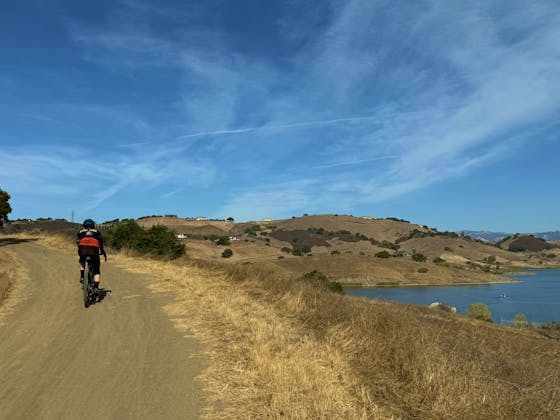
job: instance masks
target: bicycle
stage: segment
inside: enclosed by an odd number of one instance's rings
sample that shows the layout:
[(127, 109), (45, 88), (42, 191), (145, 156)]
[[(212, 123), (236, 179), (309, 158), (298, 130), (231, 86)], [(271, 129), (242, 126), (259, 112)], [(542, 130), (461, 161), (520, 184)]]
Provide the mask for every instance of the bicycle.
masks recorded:
[(86, 256), (84, 264), (84, 276), (82, 288), (83, 290), (83, 297), (84, 307), (87, 308), (91, 305), (102, 300), (106, 295), (112, 291), (109, 289), (94, 288), (94, 278), (93, 267), (91, 263), (92, 256)]

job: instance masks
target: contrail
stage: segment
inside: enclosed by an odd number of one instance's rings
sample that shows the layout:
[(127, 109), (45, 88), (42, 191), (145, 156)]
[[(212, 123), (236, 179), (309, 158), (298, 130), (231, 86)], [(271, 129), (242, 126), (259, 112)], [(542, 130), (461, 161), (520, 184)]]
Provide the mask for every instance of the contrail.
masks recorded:
[(280, 128), (292, 128), (304, 126), (317, 126), (334, 124), (342, 122), (352, 122), (368, 120), (371, 120), (377, 117), (370, 116), (368, 117), (351, 117), (341, 118), (326, 120), (317, 120), (305, 122), (295, 123), (275, 126), (267, 127), (262, 128), (273, 128), (271, 129)]
[(315, 166), (314, 165), (313, 169), (324, 169), (342, 166), (347, 166), (360, 164), (370, 162), (381, 160), (396, 159), (401, 156), (395, 155), (387, 155), (369, 159), (356, 160), (340, 162), (337, 162), (330, 164)]
[(247, 128), (232, 130), (224, 130), (212, 131), (202, 132), (185, 135), (180, 136), (179, 138), (181, 139), (197, 137), (209, 136), (222, 135), (242, 133), (246, 132), (255, 131), (263, 128), (259, 127), (254, 127), (252, 128)]
[(371, 120), (377, 117), (368, 116), (370, 117), (353, 117), (341, 118), (326, 120), (317, 120), (287, 124), (273, 125), (267, 126), (267, 125), (256, 127), (250, 127), (232, 130), (225, 130), (209, 131), (183, 135), (179, 137), (181, 139), (197, 137), (225, 135), (242, 133), (263, 130), (285, 129), (310, 126), (321, 126), (335, 124), (343, 122), (353, 122)]

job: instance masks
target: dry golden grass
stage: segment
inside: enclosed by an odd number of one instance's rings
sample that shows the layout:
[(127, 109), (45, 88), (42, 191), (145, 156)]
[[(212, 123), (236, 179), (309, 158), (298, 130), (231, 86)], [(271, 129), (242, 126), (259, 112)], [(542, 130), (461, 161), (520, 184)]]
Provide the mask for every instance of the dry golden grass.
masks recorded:
[(127, 260), (122, 262), (124, 266), (134, 266), (162, 280), (152, 286), (155, 291), (180, 291), (176, 302), (166, 309), (177, 325), (202, 337), (210, 344), (213, 364), (204, 377), (212, 404), (206, 413), (209, 418), (534, 418), (558, 418), (560, 414), (560, 346), (558, 342), (527, 332), (476, 321), (419, 307), (340, 296), (252, 267), (231, 267), (225, 271), (212, 267), (183, 266)]
[(15, 254), (4, 247), (0, 247), (0, 325), (4, 323), (7, 315), (12, 312), (14, 307), (26, 296), (28, 289), (28, 274), (25, 268), (18, 261)]
[(193, 332), (209, 344), (211, 365), (203, 377), (210, 403), (206, 412), (206, 418), (282, 418), (305, 419), (328, 418), (388, 418), (388, 414), (368, 399), (368, 395), (354, 377), (343, 353), (334, 347), (320, 343), (297, 320), (278, 312), (275, 307), (258, 297), (264, 292), (249, 285), (242, 287), (223, 270), (205, 267), (200, 263), (180, 266), (174, 263), (157, 263), (119, 256), (114, 259), (118, 264), (150, 275), (160, 280), (151, 287), (156, 292), (177, 292), (177, 300), (165, 309), (180, 329)]
[(178, 328), (207, 342), (211, 364), (203, 376), (209, 403), (205, 413), (205, 418), (285, 418), (300, 419), (392, 418), (415, 419), (463, 418), (482, 419), (560, 419), (560, 342), (536, 334), (416, 306), (383, 302), (337, 295), (254, 266), (233, 266), (221, 268), (215, 263), (185, 259), (174, 262), (158, 262), (121, 255), (112, 255), (110, 260), (126, 269), (146, 273), (154, 279), (152, 286), (154, 293), (169, 293), (176, 298), (165, 309)]
[(14, 281), (15, 275), (15, 262), (10, 254), (4, 249), (0, 248), (0, 305), (2, 304), (3, 300), (5, 300)]
[[(431, 311), (427, 308), (339, 296), (277, 279), (272, 274), (264, 276), (247, 271), (234, 273), (231, 278), (252, 279), (251, 289), (261, 289), (264, 294), (260, 297), (286, 317), (298, 319), (307, 333), (312, 335), (319, 346), (329, 346), (340, 351), (352, 370), (351, 376), (376, 403), (400, 418), (560, 418), (560, 412), (560, 343), (531, 333), (518, 331), (511, 328), (470, 320), (460, 316)], [(247, 280), (242, 280), (240, 286), (247, 287)]]

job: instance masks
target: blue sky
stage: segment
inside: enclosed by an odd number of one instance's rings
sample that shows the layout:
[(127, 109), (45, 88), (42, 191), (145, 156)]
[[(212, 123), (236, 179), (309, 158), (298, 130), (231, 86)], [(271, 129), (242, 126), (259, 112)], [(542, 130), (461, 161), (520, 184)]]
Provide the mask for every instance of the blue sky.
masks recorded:
[(517, 232), (560, 230), (558, 184), (560, 174), (560, 4), (557, 0), (459, 1), (438, 0), (402, 1), (347, 0), (297, 1), (237, 1), (219, 0), (162, 2), (142, 0), (84, 2), (54, 1), (3, 2), (0, 8), (0, 150), (0, 187), (11, 194), (12, 219), (45, 217), (82, 219), (89, 216), (97, 221), (161, 214), (254, 220), (328, 213), (396, 217), (446, 230), (481, 229)]

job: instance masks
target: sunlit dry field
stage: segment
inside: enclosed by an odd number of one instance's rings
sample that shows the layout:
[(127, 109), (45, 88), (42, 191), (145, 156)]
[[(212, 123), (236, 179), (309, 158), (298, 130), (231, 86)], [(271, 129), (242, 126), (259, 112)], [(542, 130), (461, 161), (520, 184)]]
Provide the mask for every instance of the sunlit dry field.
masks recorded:
[[(529, 331), (469, 319), (462, 316), (417, 306), (383, 302), (339, 295), (274, 271), (253, 266), (234, 265), (222, 266), (216, 263), (185, 258), (171, 262), (155, 261), (128, 255), (111, 253), (110, 262), (129, 270), (149, 274), (153, 279), (152, 292), (174, 295), (174, 302), (164, 309), (180, 330), (205, 342), (209, 349), (210, 367), (202, 374), (208, 401), (205, 418), (416, 418), (535, 418), (554, 419), (560, 417), (560, 342)], [(75, 252), (70, 240), (60, 252)], [(61, 247), (61, 242), (45, 239), (47, 245)]]

